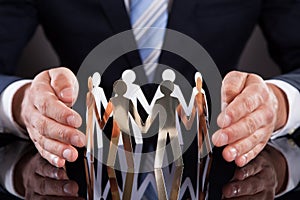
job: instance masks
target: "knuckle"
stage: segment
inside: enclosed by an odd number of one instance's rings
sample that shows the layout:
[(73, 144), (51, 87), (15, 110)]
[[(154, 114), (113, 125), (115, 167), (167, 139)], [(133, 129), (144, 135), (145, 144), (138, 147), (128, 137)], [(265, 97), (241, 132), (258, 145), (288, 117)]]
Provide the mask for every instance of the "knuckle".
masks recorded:
[(40, 112), (40, 113), (44, 115), (48, 112), (49, 102), (48, 100), (44, 99), (40, 100), (42, 101), (37, 101), (39, 102), (35, 104), (37, 108)]
[(40, 136), (45, 135), (45, 137), (48, 133), (47, 132), (47, 128), (48, 124), (46, 120), (44, 119), (37, 119), (36, 126), (37, 129), (40, 135)]
[(274, 119), (275, 115), (273, 111), (274, 110), (269, 109), (265, 109), (264, 114), (266, 122), (267, 123), (271, 123)]
[(62, 128), (59, 128), (57, 131), (57, 132), (59, 139), (60, 140), (65, 141), (69, 141), (69, 134), (67, 134), (66, 130)]
[(234, 109), (227, 109), (226, 111), (226, 115), (231, 119), (235, 119), (238, 111)]
[[(38, 141), (37, 141), (39, 144), (42, 150), (44, 151), (45, 147), (45, 141), (43, 136), (41, 135), (38, 136)], [(44, 154), (46, 153), (44, 152), (43, 152)]]
[(253, 112), (255, 109), (257, 105), (256, 101), (255, 101), (253, 96), (246, 96), (248, 97), (243, 97), (242, 100), (244, 109), (249, 113)]
[(257, 124), (255, 120), (251, 117), (247, 117), (249, 118), (246, 118), (245, 122), (246, 128), (248, 132), (248, 133), (252, 134), (250, 133), (254, 133), (257, 128)]

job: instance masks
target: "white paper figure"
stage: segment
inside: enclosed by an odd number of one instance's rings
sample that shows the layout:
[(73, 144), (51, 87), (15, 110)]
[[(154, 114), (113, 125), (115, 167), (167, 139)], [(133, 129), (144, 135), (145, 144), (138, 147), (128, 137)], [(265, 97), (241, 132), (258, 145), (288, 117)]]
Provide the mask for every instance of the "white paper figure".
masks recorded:
[[(107, 101), (106, 96), (103, 89), (99, 86), (101, 82), (101, 75), (97, 72), (95, 72), (92, 77), (93, 84), (93, 88), (92, 92), (94, 96), (96, 103), (96, 105), (98, 112), (99, 113), (101, 118), (101, 103), (105, 109), (107, 106)], [(103, 133), (101, 128), (99, 127), (101, 126), (96, 126), (97, 136), (97, 140), (98, 148), (102, 148), (103, 146), (103, 142), (102, 135)]]

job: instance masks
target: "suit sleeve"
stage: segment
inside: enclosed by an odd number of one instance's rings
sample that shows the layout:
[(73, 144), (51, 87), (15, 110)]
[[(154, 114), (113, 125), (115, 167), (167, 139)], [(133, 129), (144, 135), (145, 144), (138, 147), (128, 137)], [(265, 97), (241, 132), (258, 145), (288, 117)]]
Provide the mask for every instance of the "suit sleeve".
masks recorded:
[(33, 0), (0, 0), (0, 93), (11, 83), (21, 78), (19, 78), (14, 76), (16, 72), (16, 64), (21, 53), (24, 47), (27, 43), (35, 31), (38, 24), (37, 11)]
[(281, 69), (283, 74), (275, 78), (286, 82), (298, 89), (300, 92), (300, 0), (263, 0), (262, 7), (262, 11), (260, 17), (260, 26), (263, 32), (268, 43), (269, 52), (274, 61), (279, 65)]

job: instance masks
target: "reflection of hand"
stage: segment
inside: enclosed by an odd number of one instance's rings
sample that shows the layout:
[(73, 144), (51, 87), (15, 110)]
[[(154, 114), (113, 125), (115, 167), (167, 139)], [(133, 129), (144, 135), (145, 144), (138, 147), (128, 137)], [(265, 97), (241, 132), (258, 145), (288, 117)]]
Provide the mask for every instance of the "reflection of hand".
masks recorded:
[(284, 157), (276, 150), (268, 145), (258, 156), (247, 165), (245, 167), (236, 169), (234, 176), (231, 182), (223, 187), (223, 197), (227, 199), (232, 199), (230, 198), (239, 199), (274, 199), (275, 195), (282, 191), (285, 188), (287, 179), (286, 164)]
[(213, 135), (212, 141), (217, 146), (227, 145), (223, 152), (224, 159), (230, 162), (234, 160), (238, 166), (243, 166), (258, 155), (258, 154), (264, 147), (274, 131), (284, 126), (287, 119), (287, 101), (283, 91), (271, 84), (266, 84), (261, 77), (253, 74), (238, 72), (230, 72), (224, 79), (222, 87), (222, 111), (218, 118), (218, 125), (222, 128)]
[(65, 164), (65, 160), (74, 161), (78, 156), (77, 150), (72, 145), (80, 147), (85, 145), (85, 135), (75, 128), (80, 126), (82, 122), (81, 118), (78, 113), (77, 113), (70, 108), (77, 98), (78, 92), (78, 83), (76, 78), (72, 72), (65, 68), (57, 68), (42, 72), (36, 76), (32, 83), (25, 86), (18, 90), (13, 99), (13, 113), (18, 123), (22, 126), (27, 129), (30, 137), (33, 141), (40, 154), (52, 164), (56, 166), (61, 167)]
[(20, 191), (25, 197), (25, 199), (65, 199), (66, 197), (72, 199), (78, 199), (78, 186), (76, 182), (69, 180), (65, 171), (63, 168), (56, 168), (51, 165), (38, 154), (35, 155), (35, 156), (22, 162), (17, 165), (19, 165), (17, 169), (18, 171), (22, 171), (21, 174), (23, 182), (23, 189), (20, 189)]

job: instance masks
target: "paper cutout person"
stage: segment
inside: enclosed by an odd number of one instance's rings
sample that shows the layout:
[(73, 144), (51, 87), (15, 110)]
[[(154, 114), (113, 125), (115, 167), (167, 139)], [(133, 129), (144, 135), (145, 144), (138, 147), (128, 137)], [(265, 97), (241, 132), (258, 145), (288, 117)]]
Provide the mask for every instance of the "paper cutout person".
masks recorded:
[[(101, 75), (97, 72), (95, 72), (92, 77), (93, 84), (93, 88), (92, 92), (94, 96), (96, 103), (97, 108), (99, 115), (101, 112), (101, 103), (105, 109), (107, 106), (107, 101), (106, 96), (104, 92), (103, 88), (99, 87), (99, 86), (101, 82)], [(101, 126), (96, 126), (97, 134), (97, 142), (98, 148), (102, 148), (103, 147), (102, 130), (100, 127)]]
[(91, 158), (90, 158), (92, 162), (94, 159), (94, 123), (100, 119), (100, 115), (97, 107), (95, 98), (92, 91), (93, 89), (93, 81), (91, 77), (89, 77), (88, 80), (88, 90), (89, 90), (86, 97), (86, 105), (87, 109), (86, 116), (86, 128), (87, 148), (87, 153), (90, 154)]
[[(198, 135), (198, 146), (200, 154), (200, 157), (209, 153), (212, 152), (212, 149), (209, 136), (208, 127), (208, 109), (205, 92), (202, 87), (203, 83), (202, 76), (200, 72), (195, 73), (195, 78), (196, 88), (198, 92), (196, 96), (195, 97), (194, 105), (197, 110), (197, 114), (198, 120), (197, 119), (198, 125), (197, 123)], [(204, 152), (203, 141), (205, 142), (206, 150), (206, 152)]]
[[(127, 90), (127, 86), (125, 82), (121, 80), (119, 80), (114, 83), (113, 89), (117, 96), (111, 98), (104, 113), (103, 119), (101, 121), (101, 128), (104, 128), (110, 116), (113, 112), (113, 125), (107, 163), (108, 167), (107, 167), (111, 185), (116, 184), (116, 178), (115, 173), (113, 167), (115, 163), (117, 150), (118, 150), (118, 142), (121, 133), (124, 145), (126, 159), (128, 168), (126, 178), (123, 195), (123, 198), (130, 199), (132, 188), (132, 184), (134, 168), (133, 154), (130, 131), (129, 116), (135, 116), (137, 120), (141, 120), (140, 119), (139, 115), (133, 105), (132, 101), (124, 96)], [(117, 188), (113, 186), (112, 188)]]
[[(198, 182), (199, 184), (199, 199), (203, 200), (206, 199), (207, 194), (208, 176), (210, 172), (212, 161), (212, 146), (211, 146), (209, 134), (208, 129), (208, 118), (209, 118), (208, 114), (208, 109), (205, 92), (202, 87), (203, 80), (200, 72), (195, 73), (195, 78), (196, 88), (198, 92), (196, 96), (195, 97), (194, 105), (197, 110), (197, 119), (198, 141), (198, 147), (199, 169), (199, 174), (201, 175), (202, 179), (202, 180)], [(204, 151), (204, 146), (203, 142), (205, 142), (205, 149)], [(203, 156), (207, 155), (207, 157)]]
[[(171, 95), (172, 96), (178, 98), (179, 101), (182, 106), (184, 111), (188, 116), (191, 114), (193, 105), (194, 103), (194, 97), (195, 93), (191, 93), (193, 94), (190, 100), (189, 104), (187, 104), (180, 88), (177, 84), (174, 84), (174, 90)], [(176, 76), (175, 72), (171, 69), (167, 69), (163, 71), (162, 76), (162, 80), (165, 81), (170, 81), (173, 83), (175, 82)], [(178, 117), (176, 115), (176, 125), (178, 132), (178, 134), (180, 145), (183, 145), (183, 141), (182, 136), (181, 129)], [(150, 107), (153, 108), (155, 101), (159, 98), (163, 96), (159, 88), (158, 88), (152, 100)]]
[(156, 100), (151, 114), (147, 119), (145, 127), (143, 128), (143, 132), (147, 132), (151, 124), (159, 113), (159, 128), (157, 145), (155, 158), (155, 162), (154, 167), (157, 168), (161, 168), (163, 163), (163, 158), (166, 145), (167, 134), (169, 134), (171, 146), (172, 147), (173, 155), (175, 159), (176, 166), (183, 166), (181, 148), (179, 142), (178, 136), (178, 132), (176, 128), (176, 122), (177, 109), (181, 108), (180, 111), (181, 115), (180, 116), (183, 120), (186, 129), (189, 129), (189, 120), (185, 117), (183, 109), (182, 109), (178, 99), (176, 97), (172, 97), (171, 94), (174, 89), (174, 84), (170, 81), (163, 81), (159, 87), (161, 91), (164, 96)]
[[(144, 95), (144, 94), (139, 85), (133, 83), (135, 82), (136, 76), (135, 72), (132, 70), (125, 70), (122, 74), (122, 80), (126, 83), (127, 87), (127, 90), (124, 96), (132, 101), (134, 107), (137, 108), (137, 101), (139, 101), (141, 105), (147, 113), (148, 114), (150, 114), (151, 110), (151, 108), (147, 100)], [(134, 127), (135, 123), (132, 123), (133, 132), (136, 144), (142, 144), (143, 142), (142, 135), (140, 130), (139, 127), (135, 126)], [(134, 119), (130, 119), (131, 121), (132, 122), (133, 122)], [(134, 118), (136, 117), (134, 116), (133, 116)]]

